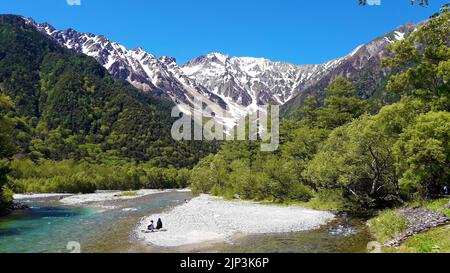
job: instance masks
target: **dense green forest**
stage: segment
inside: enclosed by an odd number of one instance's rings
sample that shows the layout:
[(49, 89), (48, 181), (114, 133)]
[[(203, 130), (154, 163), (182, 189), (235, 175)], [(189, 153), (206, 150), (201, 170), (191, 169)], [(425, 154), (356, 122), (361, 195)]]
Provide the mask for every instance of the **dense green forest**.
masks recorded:
[(319, 101), (313, 97), (308, 98), (304, 106), (295, 113), (295, 119), (284, 120), (281, 129), (281, 146), (277, 153), (260, 153), (258, 144), (243, 142), (226, 143), (219, 153), (205, 158), (192, 170), (191, 187), (196, 192), (209, 192), (231, 198), (239, 194), (240, 198), (281, 202), (306, 201), (330, 205), (342, 209), (353, 210), (383, 208), (399, 205), (411, 200), (429, 198), (439, 193), (445, 185), (450, 186), (450, 47), (450, 13), (445, 7), (441, 14), (437, 14), (405, 40), (397, 42), (390, 47), (390, 56), (384, 60), (384, 65), (402, 71), (390, 78), (384, 95), (396, 94), (401, 99), (393, 104), (380, 108), (358, 98), (354, 86), (343, 78), (336, 78), (325, 91), (325, 100)]
[[(0, 170), (1, 204), (9, 203), (12, 189), (19, 192), (23, 191), (90, 192), (98, 188), (114, 188), (133, 189), (143, 187), (183, 187), (186, 183), (184, 168), (192, 167), (204, 156), (217, 150), (217, 142), (176, 142), (171, 137), (171, 127), (174, 121), (170, 115), (173, 103), (140, 91), (124, 81), (116, 80), (92, 58), (65, 49), (27, 23), (20, 16), (4, 15), (0, 18)], [(159, 182), (153, 182), (155, 176), (160, 176)], [(9, 182), (6, 181), (9, 170)]]

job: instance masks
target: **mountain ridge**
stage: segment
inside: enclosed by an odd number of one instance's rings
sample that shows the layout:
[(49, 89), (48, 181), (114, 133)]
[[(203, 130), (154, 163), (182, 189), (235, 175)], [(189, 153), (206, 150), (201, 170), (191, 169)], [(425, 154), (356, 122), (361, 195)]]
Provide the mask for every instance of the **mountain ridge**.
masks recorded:
[(143, 91), (170, 98), (177, 104), (181, 104), (186, 111), (194, 105), (194, 99), (200, 97), (216, 111), (226, 110), (236, 119), (240, 118), (247, 112), (257, 110), (261, 105), (272, 104), (282, 105), (283, 112), (287, 113), (300, 106), (308, 95), (321, 96), (325, 87), (336, 77), (343, 76), (356, 84), (361, 97), (366, 98), (373, 96), (381, 87), (388, 73), (381, 65), (381, 60), (386, 54), (386, 47), (393, 42), (403, 39), (416, 28), (413, 24), (402, 26), (387, 34), (381, 36), (366, 44), (359, 46), (348, 55), (320, 64), (311, 64), (299, 65), (262, 58), (246, 57), (231, 57), (222, 53), (214, 52), (197, 57), (182, 65), (178, 65), (174, 57), (166, 56), (159, 57), (147, 52), (140, 47), (131, 50), (118, 43), (108, 40), (105, 36), (78, 32), (72, 29), (58, 30), (47, 23), (39, 24), (27, 17), (27, 22), (68, 48), (95, 58), (103, 66), (115, 77), (126, 80)]

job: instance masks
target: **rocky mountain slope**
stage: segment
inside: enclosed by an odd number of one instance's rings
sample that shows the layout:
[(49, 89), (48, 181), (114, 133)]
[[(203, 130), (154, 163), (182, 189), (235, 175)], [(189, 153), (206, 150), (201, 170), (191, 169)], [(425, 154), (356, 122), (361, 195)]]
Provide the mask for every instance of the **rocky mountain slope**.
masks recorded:
[(28, 18), (28, 22), (66, 47), (95, 58), (102, 65), (115, 77), (126, 80), (142, 90), (162, 96), (170, 97), (173, 101), (186, 107), (192, 106), (195, 98), (202, 98), (215, 112), (226, 109), (233, 118), (238, 118), (249, 111), (257, 109), (259, 105), (272, 104), (283, 105), (284, 112), (289, 112), (301, 105), (305, 97), (310, 94), (320, 96), (324, 88), (336, 77), (343, 76), (355, 83), (362, 97), (368, 98), (374, 95), (383, 85), (388, 72), (381, 65), (381, 58), (386, 55), (386, 47), (397, 40), (401, 40), (412, 32), (416, 26), (412, 24), (401, 27), (365, 45), (359, 47), (347, 56), (321, 64), (305, 65), (297, 65), (281, 62), (274, 62), (266, 59), (245, 57), (231, 57), (217, 52), (198, 57), (181, 66), (177, 64), (175, 59), (167, 56), (157, 57), (139, 48), (130, 50), (119, 44), (111, 41), (103, 36), (78, 32), (72, 29), (64, 30), (57, 30), (49, 24), (39, 24)]
[(225, 106), (223, 101), (218, 97), (211, 93), (205, 88), (199, 85), (184, 75), (178, 66), (174, 58), (166, 56), (158, 57), (145, 51), (141, 48), (136, 48), (130, 50), (119, 44), (111, 41), (104, 36), (78, 32), (72, 29), (62, 30), (57, 30), (52, 26), (46, 23), (42, 24), (38, 24), (30, 19), (26, 21), (55, 40), (60, 44), (79, 53), (85, 54), (94, 58), (103, 66), (108, 70), (110, 74), (117, 78), (126, 80), (136, 87), (144, 91), (148, 91), (160, 96), (170, 97), (177, 103), (191, 104), (194, 98), (200, 96), (207, 100), (211, 99), (213, 103), (220, 105)]

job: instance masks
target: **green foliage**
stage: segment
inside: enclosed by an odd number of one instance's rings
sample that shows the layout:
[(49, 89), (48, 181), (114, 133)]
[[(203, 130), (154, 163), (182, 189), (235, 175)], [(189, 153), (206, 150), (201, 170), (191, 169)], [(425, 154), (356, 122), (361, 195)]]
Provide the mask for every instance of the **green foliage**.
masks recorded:
[(398, 252), (409, 253), (450, 253), (450, 230), (448, 225), (442, 227), (436, 228), (421, 234), (419, 234), (407, 239), (397, 250)]
[(12, 199), (12, 195), (6, 185), (7, 183), (7, 175), (10, 171), (9, 166), (9, 157), (11, 157), (14, 151), (13, 132), (13, 123), (11, 120), (11, 118), (6, 115), (7, 112), (14, 109), (14, 105), (10, 99), (10, 98), (5, 96), (0, 93), (0, 215), (5, 213), (6, 209), (11, 205)]
[(210, 155), (199, 162), (196, 167), (192, 170), (191, 175), (191, 188), (194, 193), (207, 193), (211, 191), (214, 187), (217, 192), (218, 188), (223, 187), (226, 179), (223, 175), (226, 175), (225, 169), (225, 165), (220, 164), (224, 162), (220, 162), (221, 158), (215, 157), (217, 156)]
[[(211, 193), (217, 195), (221, 195), (232, 199), (236, 194), (245, 199), (264, 200), (269, 200), (278, 202), (293, 201), (307, 201), (313, 196), (310, 187), (299, 182), (299, 179), (292, 166), (291, 162), (279, 159), (278, 157), (268, 154), (261, 153), (252, 143), (242, 142), (243, 143), (226, 144), (222, 150), (217, 155), (208, 157), (204, 159), (192, 170), (191, 177), (191, 187), (194, 193)], [(241, 153), (235, 153), (236, 147), (240, 148)], [(248, 160), (248, 158), (254, 158), (254, 160)], [(247, 150), (242, 150), (244, 146)], [(241, 154), (246, 155), (244, 158)]]
[(78, 162), (71, 160), (57, 162), (49, 160), (41, 160), (36, 163), (30, 160), (15, 160), (11, 162), (10, 185), (13, 190), (18, 193), (33, 192), (80, 193), (91, 193), (97, 190), (122, 190), (126, 191), (143, 189), (184, 188), (190, 183), (189, 178), (189, 171), (185, 169), (163, 168), (154, 167), (149, 164), (138, 164), (119, 161), (115, 163), (101, 164), (96, 164), (85, 162)]
[(343, 125), (364, 114), (369, 109), (367, 101), (357, 98), (356, 89), (352, 84), (342, 77), (338, 77), (325, 89), (326, 97), (324, 103), (324, 107), (316, 111), (317, 125), (322, 128), (333, 129)]
[(317, 152), (320, 146), (324, 140), (326, 140), (329, 134), (329, 130), (317, 128), (303, 127), (303, 126), (297, 129), (293, 129), (289, 134), (287, 141), (283, 144), (281, 148), (284, 158), (292, 163), (292, 167), (293, 169), (299, 177), (299, 179), (303, 184), (310, 185), (310, 180), (303, 174), (306, 168), (310, 161)]
[(422, 196), (426, 196), (430, 193), (438, 193), (445, 185), (450, 186), (450, 147), (449, 143), (450, 135), (450, 112), (429, 112), (418, 117), (400, 136), (399, 141), (395, 144), (394, 153), (397, 158), (397, 164), (399, 171), (402, 175), (400, 178), (400, 183), (409, 193), (414, 192), (420, 192)]
[[(318, 187), (343, 189), (344, 199), (349, 200), (351, 205), (361, 206), (365, 208), (388, 206), (400, 202), (400, 193), (407, 193), (406, 198), (413, 198), (412, 192), (423, 196), (441, 189), (448, 180), (448, 138), (449, 124), (446, 112), (425, 114), (430, 110), (442, 107), (449, 92), (448, 83), (444, 79), (448, 57), (448, 11), (440, 16), (436, 17), (416, 31), (410, 39), (397, 43), (393, 47), (394, 56), (385, 62), (394, 67), (407, 66), (405, 71), (393, 77), (388, 88), (393, 92), (395, 83), (404, 91), (403, 95), (417, 99), (406, 98), (399, 103), (384, 107), (378, 115), (362, 117), (334, 130), (308, 165), (306, 175)], [(426, 85), (429, 91), (428, 95), (420, 96), (415, 90), (419, 90), (421, 85)], [(435, 65), (434, 69), (422, 71), (420, 66)], [(397, 82), (401, 78), (406, 82)], [(423, 115), (428, 118), (417, 117)], [(334, 113), (333, 117), (340, 116)]]
[(126, 192), (122, 192), (121, 191), (120, 196), (125, 197), (131, 197), (136, 196), (139, 194), (135, 191), (124, 191)]
[(10, 206), (13, 200), (13, 193), (11, 189), (6, 186), (3, 186), (0, 191), (1, 192), (0, 199), (0, 215), (1, 215), (6, 212), (6, 211)]
[(295, 117), (303, 122), (307, 124), (313, 124), (317, 123), (317, 110), (320, 106), (320, 102), (313, 96), (308, 96), (305, 100), (305, 101), (302, 107), (297, 110), (294, 114)]
[(377, 132), (372, 130), (371, 125), (372, 121), (370, 117), (364, 117), (359, 120), (355, 121), (348, 125), (339, 128), (332, 132), (330, 136), (325, 142), (319, 153), (317, 153), (309, 165), (306, 174), (318, 187), (344, 189), (344, 197), (365, 208), (378, 207), (386, 204), (379, 203), (385, 201), (391, 201), (397, 193), (398, 187), (395, 172), (394, 162), (389, 147), (389, 139), (385, 138)]
[(391, 68), (406, 68), (405, 70), (392, 77), (389, 82), (387, 88), (390, 91), (398, 93), (404, 96), (413, 96), (431, 103), (436, 110), (450, 111), (450, 83), (448, 80), (450, 76), (449, 62), (450, 54), (450, 50), (449, 46), (450, 42), (450, 13), (448, 9), (444, 8), (441, 15), (432, 18), (406, 39), (392, 45), (390, 49), (394, 55), (383, 62)]
[(9, 97), (0, 94), (0, 129), (1, 127), (0, 134), (0, 158), (5, 158), (9, 157), (13, 154), (14, 150), (14, 144), (12, 134), (13, 128), (13, 120), (7, 115), (8, 111), (14, 109), (14, 105)]
[[(399, 246), (394, 248), (388, 248), (382, 249), (386, 252), (407, 253), (450, 253), (450, 225), (438, 227), (428, 231), (412, 236)], [(450, 217), (450, 209), (448, 208), (449, 200), (448, 198), (440, 198), (442, 199), (430, 200), (419, 199), (409, 203), (409, 207), (415, 208), (420, 207), (426, 208), (440, 212)], [(374, 222), (377, 218), (370, 221)], [(387, 225), (391, 225), (389, 222)]]
[(373, 219), (369, 222), (370, 230), (375, 236), (379, 242), (384, 243), (389, 240), (394, 238), (403, 232), (408, 228), (410, 224), (408, 220), (402, 215), (398, 212), (394, 210), (385, 210), (387, 211), (380, 212), (379, 216)]
[(297, 177), (295, 171), (289, 161), (287, 161), (273, 157), (269, 157), (264, 160), (261, 171), (266, 174), (268, 179), (266, 183), (262, 188), (265, 196), (270, 197), (279, 202), (283, 202), (288, 200), (303, 201), (308, 201), (312, 196), (311, 190), (305, 185), (299, 182)]
[(314, 195), (314, 196), (309, 202), (300, 204), (305, 207), (313, 209), (322, 210), (327, 210), (342, 211), (347, 209), (348, 207), (346, 206), (342, 191), (338, 189), (319, 189)]
[(352, 204), (365, 208), (372, 208), (390, 206), (403, 202), (399, 199), (400, 189), (398, 182), (398, 174), (395, 167), (396, 161), (393, 152), (393, 146), (403, 131), (423, 109), (420, 102), (408, 99), (396, 104), (382, 108), (380, 113), (374, 116), (365, 116), (346, 125), (335, 129), (321, 146), (320, 150), (309, 164), (305, 174), (318, 187), (344, 190), (344, 198), (350, 200)]
[(449, 208), (450, 203), (450, 199), (446, 198), (440, 198), (442, 199), (438, 199), (426, 202), (421, 204), (421, 206), (426, 208), (440, 212), (444, 214), (448, 217), (450, 217), (450, 206)]

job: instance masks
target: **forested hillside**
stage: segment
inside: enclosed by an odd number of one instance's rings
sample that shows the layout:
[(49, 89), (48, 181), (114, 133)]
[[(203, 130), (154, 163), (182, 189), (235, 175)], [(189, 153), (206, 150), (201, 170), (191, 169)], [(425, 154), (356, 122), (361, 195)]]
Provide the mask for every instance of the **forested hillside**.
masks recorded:
[[(19, 184), (22, 188), (13, 183), (10, 187), (16, 190), (29, 190), (28, 185), (37, 185), (30, 190), (39, 191), (48, 189), (62, 191), (91, 191), (96, 188), (96, 183), (89, 172), (99, 176), (106, 174), (118, 180), (121, 176), (114, 173), (132, 176), (145, 176), (138, 172), (134, 173), (131, 169), (139, 163), (144, 163), (149, 168), (178, 168), (191, 167), (202, 157), (215, 149), (216, 144), (201, 142), (177, 142), (172, 139), (170, 132), (173, 120), (170, 116), (173, 103), (139, 91), (124, 81), (116, 80), (92, 58), (71, 51), (62, 47), (27, 23), (19, 16), (5, 15), (0, 17), (0, 115), (1, 174), (0, 183), (4, 184), (9, 160), (14, 156), (12, 179), (33, 179)], [(58, 186), (62, 177), (72, 177), (63, 183), (74, 184), (70, 187)], [(27, 176), (23, 173), (25, 169), (30, 173), (34, 168), (35, 174)], [(91, 184), (85, 187), (75, 185), (84, 183)], [(41, 164), (47, 164), (45, 168), (40, 168)], [(75, 167), (83, 163), (83, 168)], [(20, 168), (23, 163), (27, 168)]]
[(403, 204), (407, 201), (428, 198), (440, 193), (445, 185), (450, 186), (450, 42), (450, 12), (445, 7), (441, 14), (434, 16), (406, 39), (389, 46), (390, 56), (384, 59), (383, 64), (397, 73), (390, 77), (385, 92), (399, 98), (398, 102), (384, 107), (364, 101), (357, 96), (356, 88), (344, 78), (336, 78), (325, 90), (325, 99), (309, 97), (293, 119), (283, 121), (281, 132), (281, 149), (276, 153), (263, 153), (255, 143), (227, 143), (217, 155), (211, 155), (201, 161), (193, 170), (192, 187), (195, 192), (210, 192), (232, 198), (239, 194), (240, 198), (284, 202), (308, 202), (313, 207), (358, 210), (390, 207)]

